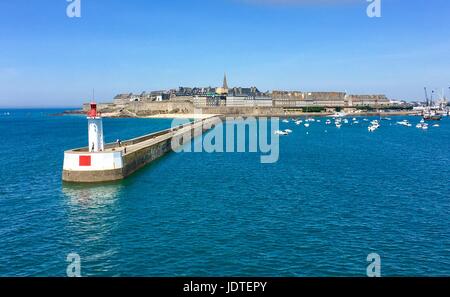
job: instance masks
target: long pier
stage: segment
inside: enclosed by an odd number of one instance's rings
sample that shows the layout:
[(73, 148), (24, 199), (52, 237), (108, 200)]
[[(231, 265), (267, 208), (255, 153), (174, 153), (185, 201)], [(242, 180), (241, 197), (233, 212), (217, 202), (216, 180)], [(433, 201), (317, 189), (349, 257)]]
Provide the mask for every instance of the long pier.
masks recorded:
[[(137, 138), (125, 141), (120, 146), (117, 144), (107, 144), (101, 152), (90, 152), (88, 147), (70, 150), (64, 153), (64, 161), (62, 178), (64, 182), (85, 183), (93, 183), (122, 180), (141, 168), (171, 151), (184, 144), (183, 141), (191, 140), (209, 129), (220, 121), (220, 117), (212, 117), (200, 120), (173, 128), (142, 136)], [(172, 141), (176, 136), (178, 141)]]

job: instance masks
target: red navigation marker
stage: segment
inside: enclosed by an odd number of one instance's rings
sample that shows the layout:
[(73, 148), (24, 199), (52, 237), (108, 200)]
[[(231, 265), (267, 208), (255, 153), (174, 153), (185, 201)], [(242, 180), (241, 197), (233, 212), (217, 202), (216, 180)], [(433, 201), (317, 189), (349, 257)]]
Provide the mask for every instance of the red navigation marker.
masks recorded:
[(79, 156), (79, 166), (87, 167), (91, 166), (91, 156)]

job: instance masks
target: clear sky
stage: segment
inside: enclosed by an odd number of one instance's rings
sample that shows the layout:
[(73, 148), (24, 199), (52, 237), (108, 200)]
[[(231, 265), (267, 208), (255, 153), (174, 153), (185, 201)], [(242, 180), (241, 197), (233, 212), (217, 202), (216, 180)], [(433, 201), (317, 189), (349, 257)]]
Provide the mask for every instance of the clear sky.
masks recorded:
[(384, 93), (393, 99), (419, 100), (424, 98), (423, 87), (449, 90), (450, 82), (450, 0), (382, 0), (382, 18), (368, 18), (366, 14), (367, 0), (101, 0), (81, 0), (81, 18), (68, 18), (66, 14), (67, 0), (0, 0), (0, 107), (71, 107), (90, 100), (93, 87), (98, 101), (107, 102), (117, 93), (133, 92), (190, 86), (219, 86), (226, 71), (230, 86), (256, 86), (261, 90), (284, 89), (310, 91), (347, 91), (351, 93)]

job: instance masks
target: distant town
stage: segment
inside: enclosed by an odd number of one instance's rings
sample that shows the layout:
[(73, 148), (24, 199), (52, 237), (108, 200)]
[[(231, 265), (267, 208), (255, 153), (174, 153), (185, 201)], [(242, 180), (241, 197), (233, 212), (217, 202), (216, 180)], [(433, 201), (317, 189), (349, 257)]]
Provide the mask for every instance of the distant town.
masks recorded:
[[(393, 100), (382, 94), (349, 94), (345, 92), (314, 92), (277, 90), (262, 92), (256, 87), (229, 87), (226, 74), (225, 73), (221, 87), (180, 87), (176, 89), (143, 92), (139, 94), (128, 93), (115, 95), (112, 103), (98, 104), (102, 112), (120, 116), (141, 116), (172, 113), (192, 113), (194, 109), (203, 108), (206, 112), (218, 114), (277, 115), (282, 115), (315, 112), (331, 112), (342, 111), (352, 113), (356, 112), (385, 111), (410, 112), (425, 105), (420, 102), (409, 102), (401, 100)], [(434, 105), (447, 108), (449, 102), (443, 95), (437, 100), (433, 101)], [(84, 109), (89, 107), (85, 104)]]

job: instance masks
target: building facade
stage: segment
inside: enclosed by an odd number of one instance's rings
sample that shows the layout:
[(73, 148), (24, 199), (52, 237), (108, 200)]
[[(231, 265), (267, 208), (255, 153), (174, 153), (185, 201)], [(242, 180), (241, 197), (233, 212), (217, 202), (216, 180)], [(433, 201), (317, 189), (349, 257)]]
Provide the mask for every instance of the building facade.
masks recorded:
[(299, 108), (306, 107), (311, 107), (315, 106), (320, 107), (347, 107), (368, 106), (372, 106), (372, 107), (389, 105), (389, 99), (384, 95), (350, 95), (344, 92), (312, 92), (290, 91), (273, 91), (272, 94), (273, 103), (275, 107)]
[(184, 101), (193, 102), (196, 107), (211, 106), (246, 107), (278, 107), (294, 109), (299, 109), (311, 107), (331, 108), (342, 107), (340, 108), (364, 107), (382, 107), (390, 104), (389, 99), (384, 95), (355, 95), (344, 92), (314, 92), (292, 91), (275, 90), (272, 92), (261, 92), (258, 88), (254, 87), (242, 88), (244, 87), (229, 87), (226, 74), (224, 74), (223, 82), (221, 87), (180, 87), (177, 89), (147, 92), (142, 92), (139, 96), (132, 93), (117, 95), (114, 99), (114, 104), (124, 104), (137, 101), (147, 102), (171, 100), (172, 101)]

